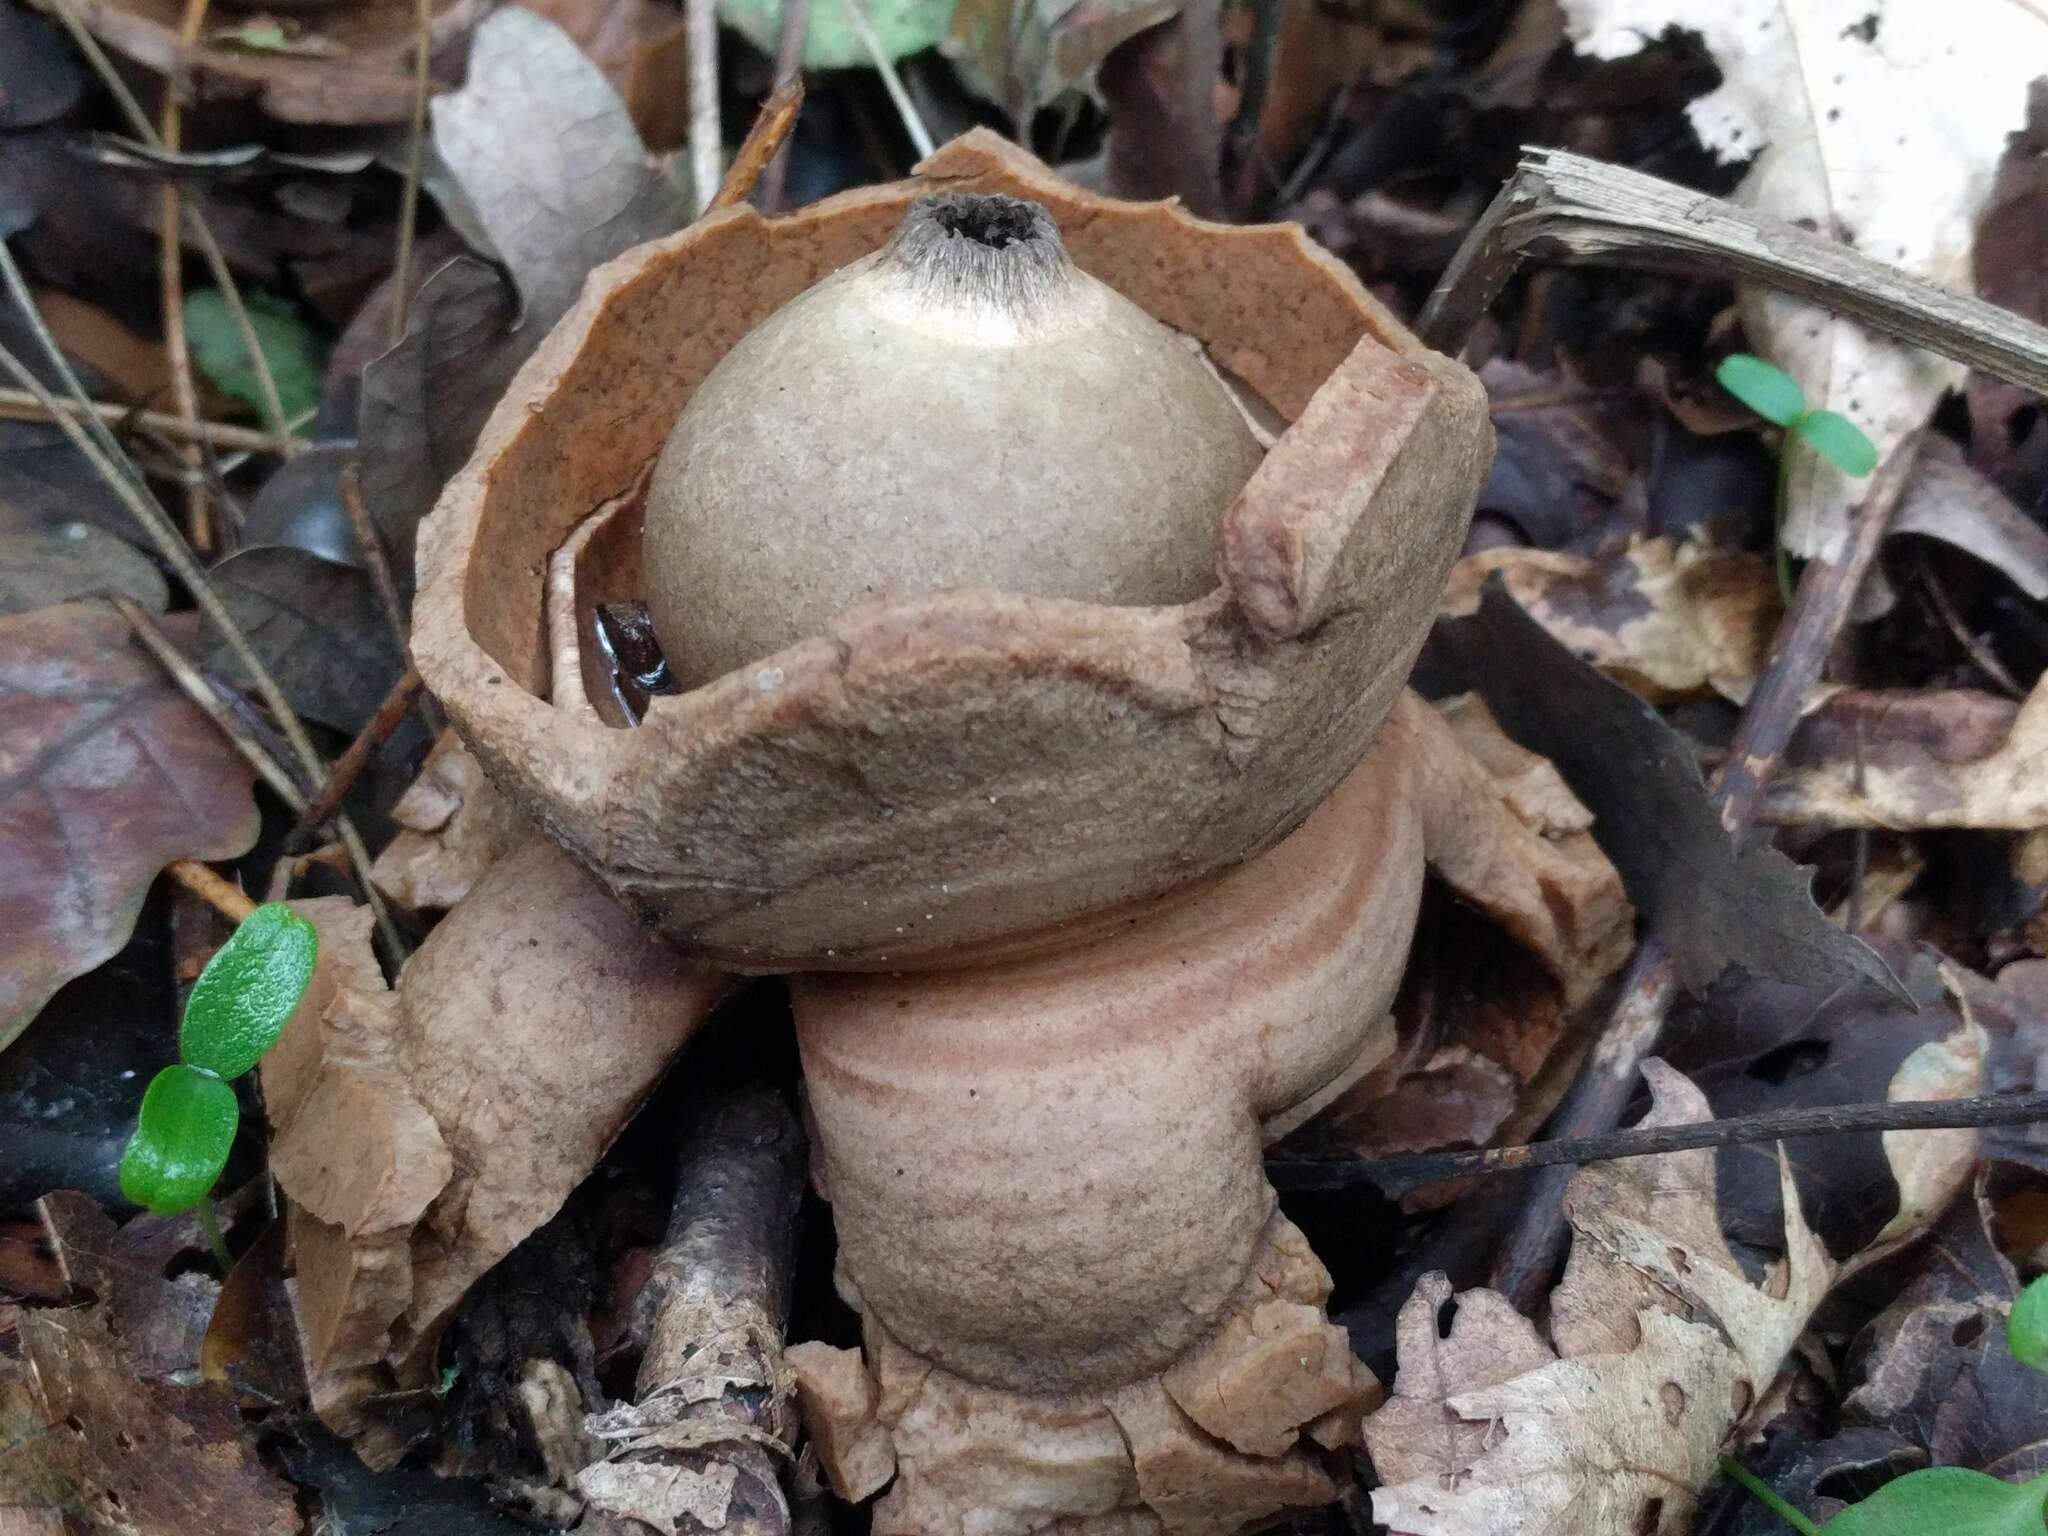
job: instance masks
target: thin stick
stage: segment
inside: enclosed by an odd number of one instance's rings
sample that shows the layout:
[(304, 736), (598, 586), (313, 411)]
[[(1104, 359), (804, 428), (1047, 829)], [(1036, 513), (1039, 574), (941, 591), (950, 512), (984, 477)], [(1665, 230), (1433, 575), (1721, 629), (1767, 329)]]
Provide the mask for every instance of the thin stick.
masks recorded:
[[(778, 91), (792, 81), (800, 81), (802, 76), (802, 60), (809, 19), (810, 0), (783, 0), (775, 63), (775, 83)], [(764, 212), (779, 211), (783, 206), (789, 154), (786, 140), (772, 158), (762, 185), (760, 205)]]
[[(307, 804), (306, 793), (269, 750), (235, 714), (210, 681), (187, 660), (149, 612), (117, 594), (108, 597), (153, 656), (192, 702), (208, 715), (263, 780), (295, 814), (303, 814)], [(402, 959), (411, 949), (370, 878), (371, 860), (365, 845), (348, 817), (336, 817), (335, 828), (379, 928), (394, 956)]]
[[(184, 210), (192, 234), (207, 265), (212, 282), (221, 293), (257, 379), (267, 425), (279, 436), (289, 436), (290, 427), (267, 356), (262, 349), (239, 288), (209, 225), (195, 207)], [(159, 152), (165, 148), (156, 128), (101, 47), (76, 14), (71, 0), (49, 0), (50, 6), (103, 85), (109, 90), (134, 136)]]
[[(1738, 844), (1749, 836), (1762, 796), (1851, 609), (1911, 472), (1921, 438), (1915, 433), (1881, 466), (1853, 520), (1848, 546), (1837, 561), (1810, 560), (1774, 640), (1773, 650), (1743, 710), (1716, 789), (1723, 825)], [(1555, 1135), (1576, 1140), (1611, 1132), (1636, 1089), (1642, 1061), (1654, 1051), (1679, 985), (1665, 945), (1652, 933), (1639, 946), (1627, 969), (1615, 1007), (1551, 1124)], [(1524, 1310), (1531, 1309), (1555, 1270), (1566, 1240), (1562, 1201), (1569, 1170), (1554, 1169), (1531, 1180), (1500, 1250), (1494, 1285)]]
[(801, 109), (805, 90), (800, 74), (781, 82), (762, 105), (707, 212), (738, 205), (749, 200), (758, 181), (780, 153)]
[(698, 215), (707, 210), (722, 178), (722, 151), (718, 83), (717, 19), (715, 0), (684, 0), (688, 76), (689, 148), (693, 195)]
[[(194, 427), (200, 420), (183, 312), (184, 301), (182, 193), (176, 177), (166, 177), (160, 191), (160, 272), (162, 325), (174, 407), (178, 418)], [(167, 153), (178, 153), (182, 139), (181, 97), (187, 86), (187, 58), (198, 39), (208, 8), (208, 0), (186, 0), (175, 63), (166, 81), (162, 109), (161, 141)], [(214, 544), (208, 492), (203, 475), (203, 457), (196, 442), (189, 442), (178, 452), (186, 467), (184, 476), (191, 544), (201, 554), (210, 553)]]
[(400, 654), (407, 654), (409, 639), (406, 614), (380, 533), (372, 520), (361, 495), (359, 466), (353, 462), (343, 468), (339, 480), (340, 499), (364, 558), (365, 565)]
[(880, 75), (920, 160), (930, 157), (936, 150), (933, 140), (910, 98), (893, 63), (883, 49), (874, 31), (862, 0), (839, 0), (853, 28), (871, 57), (871, 61)]
[(392, 279), (394, 295), (390, 339), (394, 346), (405, 337), (409, 305), (409, 275), (416, 229), (422, 173), (430, 79), (432, 0), (416, 0), (416, 50), (413, 97), (407, 158)]
[(212, 906), (230, 921), (238, 924), (254, 912), (257, 905), (243, 892), (206, 865), (191, 859), (179, 859), (166, 866), (165, 873)]
[(133, 629), (138, 639), (192, 702), (207, 714), (264, 782), (295, 812), (303, 808), (306, 796), (301, 786), (197, 668), (184, 655), (150, 613), (123, 596), (109, 593), (107, 598)]
[(1531, 148), (1463, 244), (1422, 312), (1415, 331), (1430, 345), (1453, 355), (1461, 349), (1495, 296), (1526, 258), (1683, 271), (1709, 270), (1771, 286), (2041, 393), (2048, 393), (2048, 329), (1983, 300), (1936, 285), (1843, 245), (1711, 197), (1631, 170), (1563, 152)]
[(1641, 1128), (1581, 1138), (1553, 1139), (1526, 1145), (1337, 1161), (1278, 1162), (1268, 1168), (1275, 1187), (1287, 1190), (1337, 1190), (1371, 1184), (1394, 1199), (1423, 1184), (1454, 1178), (1579, 1165), (1696, 1149), (1873, 1131), (1908, 1131), (2018, 1125), (2048, 1120), (2048, 1092), (2023, 1095), (1989, 1095), (1956, 1100), (1881, 1102), (1801, 1108), (1682, 1125)]
[(424, 685), (417, 671), (409, 667), (379, 706), (371, 720), (337, 759), (326, 781), (304, 805), (286, 839), (286, 848), (296, 850), (315, 829), (329, 821), (378, 748), (393, 734), (421, 694)]
[[(294, 437), (281, 438), (265, 431), (205, 420), (189, 422), (168, 413), (125, 406), (117, 402), (90, 401), (90, 414), (112, 428), (129, 428), (173, 441), (203, 443), (220, 451), (261, 453), (281, 457), (292, 457), (309, 446), (306, 440)], [(48, 422), (51, 414), (26, 390), (0, 389), (0, 419)], [(60, 399), (55, 402), (57, 413), (82, 421), (88, 413), (74, 401)]]

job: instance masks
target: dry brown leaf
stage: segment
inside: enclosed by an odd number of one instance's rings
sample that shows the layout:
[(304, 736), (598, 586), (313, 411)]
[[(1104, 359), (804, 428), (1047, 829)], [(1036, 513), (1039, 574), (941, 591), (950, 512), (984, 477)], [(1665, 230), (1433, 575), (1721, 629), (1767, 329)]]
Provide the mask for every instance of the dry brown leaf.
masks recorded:
[(393, 903), (415, 916), (438, 915), (458, 903), (493, 864), (531, 836), (532, 827), (495, 788), (452, 730), (443, 731), (415, 780), (393, 808), (392, 815), (401, 829), (376, 858), (371, 877)]
[[(77, 9), (84, 23), (114, 51), (159, 74), (183, 79), (198, 96), (254, 98), (268, 115), (288, 121), (356, 126), (404, 122), (411, 111), (417, 10), (411, 0), (373, 0), (322, 9), (300, 28), (294, 51), (254, 51), (208, 41), (187, 50), (180, 45), (184, 0), (82, 0)], [(478, 0), (436, 0), (430, 30), (437, 55), (449, 52), (487, 8)]]
[(340, 1433), (362, 1430), (361, 1401), (391, 1369), (409, 1386), (424, 1380), (445, 1318), (480, 1276), (554, 1213), (601, 1156), (671, 1057), (702, 1021), (729, 981), (663, 946), (552, 846), (535, 840), (499, 862), (436, 930), (388, 992), (374, 968), (366, 913), (329, 900), (299, 904), (325, 939), (315, 984), (261, 1070), (277, 1130), (271, 1166), (290, 1203), (301, 1324), (316, 1409)]
[(1772, 823), (1908, 830), (1939, 827), (2027, 830), (2048, 826), (2048, 680), (2016, 707), (2004, 699), (1964, 690), (1897, 691), (1849, 690), (1831, 696), (1804, 719), (1781, 769), (1767, 792), (1764, 815)]
[(1440, 1317), (1453, 1296), (1449, 1279), (1439, 1272), (1425, 1275), (1401, 1310), (1395, 1328), (1399, 1366), (1391, 1397), (1365, 1424), (1366, 1445), (1379, 1479), (1390, 1484), (1453, 1477), (1467, 1468), (1485, 1451), (1493, 1423), (1463, 1418), (1446, 1406), (1447, 1393), (1492, 1386), (1553, 1363), (1557, 1356), (1532, 1325), (1498, 1293), (1478, 1289), (1459, 1296), (1448, 1334), (1441, 1332)]
[(953, 12), (951, 39), (970, 78), (1017, 122), (1026, 123), (1037, 109), (1085, 80), (1111, 50), (1146, 28), (1164, 21), (1180, 10), (1183, 0), (963, 0)]
[(127, 624), (98, 603), (76, 603), (0, 618), (0, 866), (7, 874), (0, 900), (0, 1049), (16, 1037), (59, 985), (110, 958), (126, 941), (150, 884), (165, 865), (178, 858), (225, 859), (246, 851), (259, 829), (250, 770), (217, 728), (131, 640)]
[[(1884, 1151), (1899, 1191), (1899, 1209), (1870, 1245), (1850, 1262), (1862, 1269), (1921, 1233), (1938, 1220), (1969, 1183), (1975, 1169), (1982, 1133), (1974, 1128), (1882, 1132)], [(1964, 1024), (1943, 1039), (1916, 1047), (1897, 1068), (1885, 1094), (1888, 1102), (1949, 1101), (1985, 1093), (1988, 1043), (1984, 1030), (1972, 1019), (1966, 984), (1954, 969), (1944, 964), (1943, 975), (1963, 1012)]]
[[(1418, 1385), (1367, 1421), (1374, 1457), (1400, 1470), (1372, 1495), (1376, 1520), (1413, 1536), (1533, 1536), (1567, 1530), (1578, 1536), (1639, 1536), (1686, 1531), (1697, 1492), (1714, 1472), (1721, 1444), (1736, 1420), (1762, 1395), (1832, 1279), (1833, 1266), (1801, 1218), (1788, 1171), (1781, 1162), (1788, 1258), (1761, 1289), (1750, 1284), (1729, 1252), (1713, 1211), (1712, 1152), (1668, 1155), (1588, 1167), (1573, 1180), (1567, 1202), (1575, 1236), (1571, 1266), (1553, 1296), (1554, 1332), (1563, 1357), (1499, 1380), (1499, 1355), (1444, 1347), (1433, 1326), (1443, 1286), (1404, 1310), (1400, 1370), (1417, 1372)], [(1654, 1062), (1645, 1065), (1660, 1123), (1690, 1123), (1710, 1116), (1704, 1097), (1678, 1074)], [(1459, 1306), (1497, 1317), (1506, 1302), (1489, 1292), (1459, 1297)], [(1523, 1338), (1513, 1353), (1533, 1357), (1533, 1339)], [(1450, 1416), (1422, 1411), (1438, 1400)]]
[(1664, 538), (1650, 538), (1596, 558), (1548, 550), (1503, 548), (1467, 555), (1454, 566), (1441, 606), (1447, 616), (1475, 613), (1486, 580), (1497, 571), (1518, 603), (1573, 653), (1655, 703), (1712, 691), (1737, 703), (1745, 699), (1766, 655), (1783, 607), (1768, 562), (1754, 554), (1690, 541), (1675, 547)]
[(290, 1486), (265, 1467), (244, 1435), (232, 1392), (217, 1384), (179, 1385), (168, 1379), (141, 1374), (107, 1326), (101, 1306), (22, 1313), (18, 1326), (39, 1410), (57, 1449), (52, 1453), (83, 1495), (92, 1530), (128, 1536), (288, 1536), (302, 1526)]

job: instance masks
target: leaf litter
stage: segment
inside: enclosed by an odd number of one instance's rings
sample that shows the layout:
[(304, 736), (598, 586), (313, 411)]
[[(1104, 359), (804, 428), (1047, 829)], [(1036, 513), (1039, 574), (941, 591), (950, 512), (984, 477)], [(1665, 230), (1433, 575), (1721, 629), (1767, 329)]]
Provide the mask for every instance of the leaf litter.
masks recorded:
[[(2048, 1040), (2042, 779), (2048, 429), (2033, 397), (1785, 301), (1710, 281), (1547, 272), (1513, 284), (1469, 354), (1488, 385), (1500, 450), (1425, 673), (1473, 756), (1503, 868), (1447, 869), (1427, 900), (1389, 1057), (1271, 1152), (1283, 1199), (1349, 1296), (1475, 1199), (1469, 1180), (1409, 1191), (1398, 1209), (1286, 1184), (1289, 1162), (1535, 1138), (1605, 1018), (1635, 908), (1696, 989), (1674, 1018), (1652, 1080), (1652, 1121), (2037, 1088)], [(537, 899), (580, 910), (588, 892), (453, 736), (412, 732), (357, 786), (379, 889), (430, 947), (400, 968), (374, 952), (331, 845), (279, 861), (274, 807), (245, 878), (317, 917), (333, 953), (271, 1064), (231, 1169), (269, 1168), (287, 1213), (266, 1230), (244, 1195), (223, 1202), (239, 1262), (218, 1286), (193, 1230), (115, 1224), (82, 1196), (56, 1196), (0, 1333), (0, 1483), (112, 1529), (301, 1529), (302, 1514), (502, 1529), (493, 1501), (557, 1523), (577, 1513), (552, 1421), (630, 1390), (637, 1281), (660, 1238), (672, 1146), (638, 1104), (718, 989), (649, 959), (647, 1019), (637, 1032), (578, 1014), (574, 955), (507, 961), (493, 946)], [(158, 177), (173, 173), (216, 226), (252, 302), (311, 449), (284, 460), (201, 454), (225, 515), (215, 579), (330, 756), (369, 720), (404, 668), (340, 490), (348, 464), (405, 591), (415, 529), (516, 371), (603, 261), (685, 224), (694, 200), (666, 153), (688, 141), (679, 12), (654, 0), (437, 11), (423, 222), (403, 339), (390, 346), (392, 193), (411, 96), (412, 8), (371, 0), (360, 12), (221, 19), (201, 38), (183, 148), (107, 153), (95, 86), (55, 24), (0, 8), (0, 218), (96, 398), (167, 410), (170, 363), (155, 347)], [(1970, 29), (1925, 6), (1754, 0), (1716, 11), (1681, 0), (1520, 0), (1481, 20), (1386, 6), (1226, 10), (1211, 46), (1193, 6), (978, 1), (868, 9), (933, 126), (1004, 114), (1083, 177), (1148, 175), (1241, 218), (1305, 215), (1398, 312), (1412, 313), (1500, 180), (1505, 144), (1568, 143), (1748, 202), (2039, 318), (2042, 86), (2025, 132), (2027, 6)], [(1395, 1393), (1369, 1422), (1359, 1484), (1396, 1531), (1657, 1530), (1767, 1528), (1714, 1479), (1731, 1449), (1816, 1519), (1916, 1464), (2018, 1479), (2036, 1472), (2040, 1380), (1991, 1347), (2020, 1280), (2048, 1258), (2038, 1137), (1953, 1131), (1829, 1137), (1592, 1166), (1571, 1187), (1572, 1257), (1533, 1320), (1464, 1277), (1426, 1279), (1401, 1308)], [(46, 702), (111, 686), (188, 802), (77, 748), (35, 758), (145, 812), (73, 856), (103, 909), (81, 927), (53, 902), (1, 926), (25, 1024), (48, 991), (114, 953), (167, 861), (232, 858), (258, 834), (247, 764), (141, 653), (99, 596), (139, 600), (223, 683), (246, 685), (99, 483), (49, 423), (0, 421), (0, 655), (66, 677), (56, 695), (25, 684), (15, 737), (40, 741)], [(1780, 509), (1794, 549), (1831, 548), (1857, 493), (1807, 455), (1773, 508), (1770, 437), (1697, 387), (1746, 344), (1887, 445), (1961, 383), (1895, 514), (1884, 574), (1913, 601), (1856, 633), (1812, 698), (1764, 807), (1776, 843), (1729, 844), (1705, 791), (1731, 720), (1766, 668), (1783, 601), (1770, 544)], [(813, 0), (814, 91), (790, 153), (788, 203), (901, 171), (890, 108), (829, 4)], [(246, 424), (255, 381), (196, 254), (186, 258), (201, 415)], [(720, 69), (728, 131), (762, 94), (780, 7), (730, 4)], [(194, 974), (222, 931), (180, 891), (122, 956)], [(110, 0), (83, 11), (116, 51), (161, 72), (180, 17)], [(129, 416), (114, 428), (166, 490), (174, 445)], [(138, 1467), (202, 1481), (205, 1500), (159, 1507), (135, 1481)], [(515, 1329), (502, 1288), (570, 1272)], [(39, 1032), (28, 1067), (46, 1104), (63, 1089)], [(42, 366), (4, 303), (0, 340)], [(803, 1251), (822, 1274), (832, 1247), (814, 1222)], [(292, 120), (331, 122), (313, 158)], [(232, 688), (227, 711), (275, 739)], [(346, 332), (322, 377), (322, 329)]]

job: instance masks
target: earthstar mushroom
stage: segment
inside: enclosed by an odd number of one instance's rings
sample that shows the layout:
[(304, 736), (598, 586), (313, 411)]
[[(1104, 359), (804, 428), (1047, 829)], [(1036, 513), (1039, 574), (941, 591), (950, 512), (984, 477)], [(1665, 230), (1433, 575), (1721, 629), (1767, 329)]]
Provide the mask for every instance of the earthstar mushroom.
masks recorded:
[[(523, 371), (421, 534), (415, 660), (494, 786), (615, 898), (705, 971), (668, 1030), (679, 1047), (717, 995), (710, 969), (789, 972), (821, 1190), (834, 1202), (842, 1292), (863, 1314), (864, 1352), (800, 1343), (788, 1353), (821, 1463), (844, 1496), (875, 1494), (877, 1532), (1230, 1531), (1335, 1492), (1329, 1452), (1352, 1441), (1375, 1384), (1322, 1313), (1330, 1278), (1274, 1204), (1259, 1152), (1379, 1061), (1427, 865), (1484, 906), (1553, 857), (1513, 818), (1438, 715), (1404, 690), (1492, 448), (1484, 394), (1468, 370), (1425, 349), (1296, 229), (1208, 226), (1170, 205), (1123, 205), (1068, 187), (1016, 148), (978, 131), (946, 147), (909, 183), (859, 190), (777, 220), (729, 209), (607, 266)], [(1121, 465), (1060, 424), (1070, 464), (952, 468), (945, 455), (1007, 381), (998, 367), (953, 400), (947, 334), (1031, 349), (1024, 309), (957, 294), (917, 306), (891, 288), (938, 237), (983, 273), (1068, 254), (1129, 378), (1178, 380), (1165, 431)], [(863, 362), (916, 375), (932, 428), (897, 468), (827, 434), (783, 462), (717, 462), (726, 438), (760, 448), (833, 411)], [(589, 617), (598, 603), (646, 596), (688, 687), (630, 725), (599, 702)], [(843, 352), (787, 414), (764, 395), (797, 317), (827, 301), (902, 324), (904, 336)], [(1585, 920), (1531, 899), (1520, 937), (1545, 958), (1597, 948), (1628, 915), (1619, 902)], [(1224, 387), (1174, 330), (1287, 425), (1261, 459)], [(411, 1310), (383, 1356), (402, 1382), (428, 1369), (437, 1319)], [(434, 1206), (412, 1255), (460, 1241), (461, 1211)], [(483, 1159), (463, 1192), (474, 1209), (519, 1175)], [(761, 623), (744, 630), (701, 594), (724, 583)], [(1093, 455), (1100, 501), (1061, 479)], [(942, 501), (954, 473), (977, 500)]]

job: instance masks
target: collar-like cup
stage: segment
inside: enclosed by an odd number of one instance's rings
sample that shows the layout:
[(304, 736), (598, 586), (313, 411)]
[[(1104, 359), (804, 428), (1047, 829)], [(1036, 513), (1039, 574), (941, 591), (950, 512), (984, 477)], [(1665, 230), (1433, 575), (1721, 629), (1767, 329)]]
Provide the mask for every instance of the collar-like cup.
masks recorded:
[[(421, 532), (413, 651), (422, 674), (493, 781), (619, 897), (679, 946), (749, 969), (893, 968), (970, 959), (1076, 936), (1263, 851), (1293, 829), (1360, 760), (1404, 683), (1460, 544), (1493, 445), (1483, 389), (1464, 367), (1425, 348), (1295, 226), (1232, 227), (1196, 220), (1171, 203), (1127, 204), (1082, 192), (998, 137), (979, 129), (944, 147), (904, 182), (853, 191), (779, 219), (731, 209), (609, 263), (523, 369)], [(746, 331), (819, 278), (883, 244), (911, 201), (936, 187), (1030, 197), (1052, 213), (1076, 263), (1188, 336), (1289, 423), (1222, 520), (1216, 590), (1189, 604), (1137, 609), (960, 589), (849, 608), (821, 633), (679, 696), (657, 698), (637, 729), (606, 726), (588, 706), (549, 703), (544, 593), (550, 557), (602, 505), (634, 497), (690, 392)], [(637, 537), (607, 539), (610, 558), (582, 563), (578, 605), (637, 596)]]

